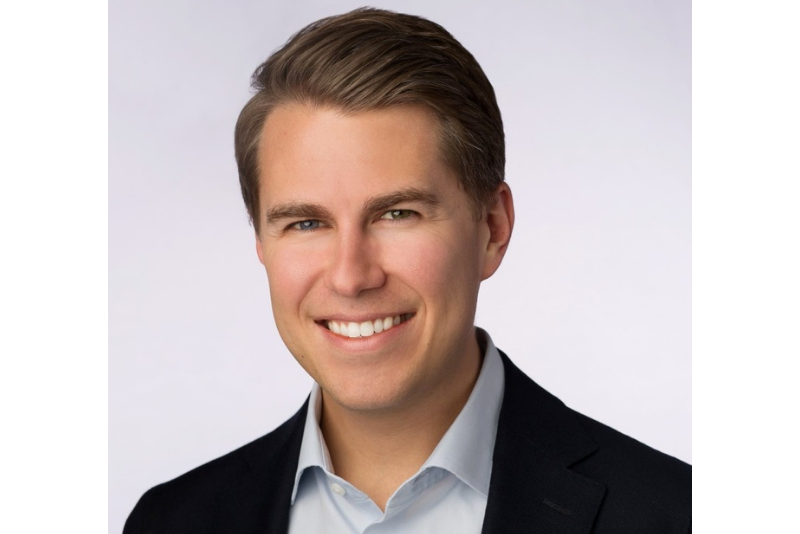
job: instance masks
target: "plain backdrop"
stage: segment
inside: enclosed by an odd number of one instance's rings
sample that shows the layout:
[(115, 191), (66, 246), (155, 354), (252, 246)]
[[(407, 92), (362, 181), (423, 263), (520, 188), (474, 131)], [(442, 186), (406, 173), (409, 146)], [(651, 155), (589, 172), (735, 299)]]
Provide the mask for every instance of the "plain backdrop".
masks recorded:
[[(442, 24), (473, 53), (493, 83), (504, 119), (507, 143), (506, 177), (515, 195), (517, 221), (509, 252), (498, 273), (482, 286), (476, 321), (523, 371), (570, 406), (668, 454), (691, 462), (691, 9), (689, 0), (488, 1), (373, 1), (371, 5), (424, 16)], [(272, 319), (265, 273), (255, 254), (254, 237), (241, 201), (233, 152), (233, 128), (240, 109), (250, 96), (249, 79), (253, 69), (295, 32), (314, 20), (363, 5), (347, 1), (154, 1), (113, 0), (109, 10), (109, 530), (117, 533), (142, 492), (270, 431), (298, 409), (312, 383), (281, 343)]]

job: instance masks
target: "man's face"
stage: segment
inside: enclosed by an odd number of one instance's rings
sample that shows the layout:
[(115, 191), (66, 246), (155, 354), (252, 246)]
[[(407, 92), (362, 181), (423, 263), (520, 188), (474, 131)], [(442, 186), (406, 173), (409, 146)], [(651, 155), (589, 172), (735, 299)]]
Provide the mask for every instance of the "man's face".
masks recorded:
[(258, 256), (267, 271), (275, 320), (282, 339), (300, 364), (321, 386), (325, 398), (351, 410), (393, 410), (428, 401), (476, 370), (480, 357), (473, 326), (479, 283), (497, 269), (504, 251), (493, 244), (491, 217), (474, 221), (469, 200), (440, 156), (436, 122), (426, 111), (412, 106), (350, 114), (333, 109), (292, 104), (275, 108), (266, 121), (259, 150), (260, 174), (261, 229), (257, 241)]

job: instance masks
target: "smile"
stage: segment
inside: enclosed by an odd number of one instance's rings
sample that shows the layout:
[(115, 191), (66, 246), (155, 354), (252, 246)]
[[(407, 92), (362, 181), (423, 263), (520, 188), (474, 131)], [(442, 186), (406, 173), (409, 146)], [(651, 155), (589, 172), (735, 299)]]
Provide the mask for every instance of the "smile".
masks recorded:
[(372, 336), (388, 330), (410, 319), (415, 314), (411, 313), (403, 314), (376, 319), (372, 321), (357, 322), (335, 321), (325, 321), (321, 323), (334, 333), (345, 337), (354, 338), (363, 338)]

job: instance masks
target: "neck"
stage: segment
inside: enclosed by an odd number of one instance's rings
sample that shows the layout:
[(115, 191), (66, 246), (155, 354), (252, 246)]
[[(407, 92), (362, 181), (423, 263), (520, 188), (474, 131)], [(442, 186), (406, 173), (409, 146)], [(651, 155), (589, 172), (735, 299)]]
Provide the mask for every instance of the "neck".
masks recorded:
[(482, 362), (482, 352), (475, 341), (457, 376), (414, 403), (390, 410), (355, 411), (338, 404), (323, 393), (322, 415), (320, 425), (336, 474), (343, 478), (365, 493), (383, 510), (388, 499), (400, 485), (416, 473), (432, 453), (467, 401), (477, 380)]

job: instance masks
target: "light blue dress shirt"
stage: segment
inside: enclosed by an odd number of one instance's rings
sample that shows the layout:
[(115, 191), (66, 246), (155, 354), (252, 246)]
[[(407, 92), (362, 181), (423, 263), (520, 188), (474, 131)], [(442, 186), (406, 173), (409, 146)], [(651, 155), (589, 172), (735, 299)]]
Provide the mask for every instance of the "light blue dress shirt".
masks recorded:
[(319, 428), (321, 396), (317, 383), (312, 388), (291, 503), (289, 534), (352, 533), (387, 534), (412, 532), (416, 534), (454, 532), (461, 534), (479, 534), (482, 528), (489, 488), (497, 427), (504, 389), (504, 371), (501, 359), (490, 337), (484, 331), (479, 331), (486, 341), (486, 349), (479, 377), (466, 404), (428, 459), (416, 474), (402, 484), (388, 500), (384, 512), (365, 494), (334, 473), (328, 450)]

